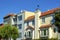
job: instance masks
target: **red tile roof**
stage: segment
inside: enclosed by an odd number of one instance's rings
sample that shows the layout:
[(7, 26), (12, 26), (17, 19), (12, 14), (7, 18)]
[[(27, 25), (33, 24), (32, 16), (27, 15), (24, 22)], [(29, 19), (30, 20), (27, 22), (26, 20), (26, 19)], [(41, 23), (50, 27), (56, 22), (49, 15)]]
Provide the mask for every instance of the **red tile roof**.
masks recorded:
[(46, 25), (43, 25), (38, 28), (48, 28), (53, 26), (50, 24)]
[(34, 31), (34, 28), (30, 26), (27, 26), (26, 30), (29, 29), (33, 29)]
[(15, 16), (15, 14), (9, 14), (5, 16), (4, 19), (10, 17), (11, 16)]
[(51, 14), (53, 14), (55, 11), (60, 10), (60, 6), (59, 8), (55, 8), (51, 10), (45, 11), (47, 12), (42, 12), (40, 17)]

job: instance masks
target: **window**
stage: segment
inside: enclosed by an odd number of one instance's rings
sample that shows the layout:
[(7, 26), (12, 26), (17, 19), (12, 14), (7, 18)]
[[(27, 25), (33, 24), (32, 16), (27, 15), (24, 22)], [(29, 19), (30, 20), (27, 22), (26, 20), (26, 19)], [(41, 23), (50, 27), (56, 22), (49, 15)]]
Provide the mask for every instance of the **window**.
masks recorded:
[(29, 37), (31, 37), (31, 32), (29, 32)]
[(29, 26), (29, 22), (27, 22), (27, 26)]
[(56, 28), (54, 28), (54, 34), (56, 32)]
[(32, 20), (32, 24), (35, 25), (35, 20)]
[(55, 22), (54, 17), (56, 16), (52, 15), (52, 18), (51, 23), (53, 24)]
[(16, 22), (18, 20), (15, 18), (13, 18), (13, 21)]
[(23, 37), (22, 36), (22, 33), (19, 33), (19, 38)]
[(43, 16), (42, 21), (42, 23), (45, 23), (45, 18)]
[(8, 22), (8, 20), (4, 20), (4, 22)]
[(4, 22), (6, 24), (10, 23), (10, 20), (9, 19), (5, 19)]
[(43, 29), (41, 32), (42, 37), (43, 36), (45, 36), (49, 35), (48, 31), (49, 33), (48, 29)]
[(22, 20), (22, 15), (17, 17), (19, 18), (18, 19), (19, 21)]
[(26, 31), (25, 33), (25, 38), (26, 36)]
[(18, 26), (20, 30), (22, 28), (22, 24), (20, 24)]
[(44, 30), (44, 35), (46, 35), (46, 30)]

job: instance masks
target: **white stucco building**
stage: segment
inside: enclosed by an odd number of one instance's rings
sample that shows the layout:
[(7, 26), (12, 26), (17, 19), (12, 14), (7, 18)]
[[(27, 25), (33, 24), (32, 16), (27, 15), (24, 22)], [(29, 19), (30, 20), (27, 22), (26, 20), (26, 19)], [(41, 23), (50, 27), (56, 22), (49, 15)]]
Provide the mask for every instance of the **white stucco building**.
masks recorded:
[(44, 12), (39, 11), (41, 10), (36, 10), (35, 12), (25, 11), (25, 10), (21, 12), (20, 13), (15, 15), (16, 14), (10, 14), (4, 17), (4, 24), (7, 24), (8, 23), (12, 25), (17, 27), (19, 30), (18, 30), (20, 35), (18, 39), (17, 37), (17, 40), (25, 39), (29, 40), (27, 39), (33, 39), (46, 38), (44, 39), (48, 38), (51, 39), (52, 38), (56, 38), (60, 35), (58, 35), (58, 30), (57, 32), (58, 28), (52, 23), (56, 20), (54, 20), (54, 14), (55, 16), (54, 12), (59, 12), (60, 10), (60, 8), (57, 8)]

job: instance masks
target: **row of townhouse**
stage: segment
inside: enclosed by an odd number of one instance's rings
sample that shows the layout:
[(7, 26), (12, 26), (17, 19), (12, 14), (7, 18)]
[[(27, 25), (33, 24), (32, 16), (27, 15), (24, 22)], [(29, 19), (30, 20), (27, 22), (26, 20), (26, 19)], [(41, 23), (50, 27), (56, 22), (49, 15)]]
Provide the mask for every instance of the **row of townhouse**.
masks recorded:
[(19, 36), (17, 39), (17, 40), (26, 39), (28, 40), (31, 39), (29, 40), (34, 39), (45, 38), (49, 38), (49, 39), (53, 38), (57, 38), (58, 37), (59, 39), (59, 34), (57, 30), (59, 29), (55, 26), (54, 26), (53, 22), (55, 21), (54, 18), (55, 13), (54, 15), (55, 12), (60, 12), (60, 8), (54, 8), (56, 9), (49, 10), (45, 12), (42, 12), (38, 9), (34, 12), (27, 11), (25, 10), (17, 14), (10, 14), (5, 16), (4, 19), (4, 24), (10, 24), (17, 27), (19, 30), (18, 30), (20, 35)]

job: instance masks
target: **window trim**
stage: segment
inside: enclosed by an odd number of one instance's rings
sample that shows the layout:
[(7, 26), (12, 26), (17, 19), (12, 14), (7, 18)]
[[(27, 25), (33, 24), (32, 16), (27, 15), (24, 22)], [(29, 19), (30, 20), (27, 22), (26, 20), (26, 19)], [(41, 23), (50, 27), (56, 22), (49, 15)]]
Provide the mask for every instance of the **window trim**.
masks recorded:
[(19, 24), (18, 27), (20, 29), (22, 29), (22, 24)]
[(45, 17), (42, 17), (42, 23), (45, 23)]
[(22, 19), (22, 15), (20, 15), (19, 17), (18, 15), (18, 20), (21, 21)]

